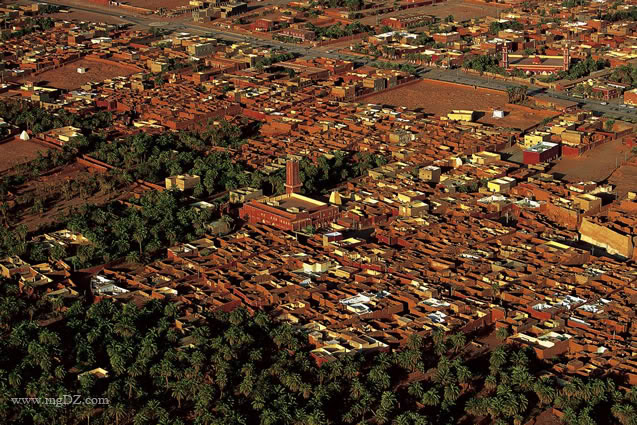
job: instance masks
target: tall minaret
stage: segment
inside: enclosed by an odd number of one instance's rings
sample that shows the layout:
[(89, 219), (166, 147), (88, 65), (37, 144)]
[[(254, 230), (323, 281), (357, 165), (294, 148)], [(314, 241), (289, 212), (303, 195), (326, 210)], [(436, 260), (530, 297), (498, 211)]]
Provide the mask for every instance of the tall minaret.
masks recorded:
[(503, 46), (502, 47), (502, 64), (504, 69), (506, 70), (509, 68), (508, 51), (508, 42), (504, 42)]
[(298, 161), (294, 160), (288, 160), (286, 164), (286, 179), (285, 188), (287, 194), (299, 193), (302, 186), (300, 179), (299, 172), (299, 165)]
[(563, 57), (563, 71), (568, 71), (570, 67), (570, 47), (567, 42), (567, 44), (564, 48)]

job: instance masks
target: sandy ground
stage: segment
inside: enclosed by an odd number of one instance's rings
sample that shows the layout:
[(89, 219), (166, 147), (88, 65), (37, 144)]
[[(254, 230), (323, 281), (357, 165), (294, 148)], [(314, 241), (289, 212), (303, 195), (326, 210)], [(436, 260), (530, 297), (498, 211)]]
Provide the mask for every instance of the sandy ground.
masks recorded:
[(125, 3), (131, 6), (155, 10), (162, 8), (170, 9), (174, 9), (178, 7), (188, 5), (190, 0), (125, 0)]
[[(109, 193), (98, 192), (88, 197), (81, 197), (76, 194), (72, 199), (65, 199), (61, 194), (53, 199), (49, 199), (44, 207), (44, 211), (40, 214), (32, 214), (29, 209), (23, 210), (18, 217), (18, 224), (24, 224), (31, 230), (37, 229), (40, 226), (50, 223), (55, 223), (60, 215), (64, 216), (68, 214), (71, 208), (80, 206), (86, 203), (102, 204), (121, 195), (124, 191), (119, 190)], [(72, 163), (52, 173), (30, 181), (18, 188), (17, 195), (20, 196), (30, 192), (35, 193), (41, 193), (44, 187), (58, 187), (66, 181), (73, 181), (78, 182), (83, 180), (90, 176), (90, 169), (76, 163)]]
[(637, 191), (637, 166), (631, 165), (625, 165), (617, 169), (608, 180), (608, 182), (616, 186), (618, 197), (618, 199), (623, 199), (628, 192), (633, 192)]
[[(132, 6), (152, 10), (156, 10), (162, 8), (173, 9), (177, 7), (189, 4), (189, 0), (125, 0), (122, 2)], [(114, 6), (106, 5), (88, 0), (56, 0), (55, 3), (67, 5), (72, 7), (73, 5), (82, 6), (89, 8), (101, 9), (112, 11), (120, 10), (125, 11), (125, 9)]]
[(118, 17), (85, 11), (72, 10), (68, 13), (58, 13), (47, 15), (55, 20), (77, 21), (84, 22), (91, 22), (113, 24), (123, 24), (127, 22), (127, 21)]
[(41, 145), (32, 141), (24, 141), (17, 139), (11, 141), (0, 145), (0, 172), (3, 172), (14, 166), (36, 158), (39, 152), (45, 153), (48, 149)]
[[(503, 127), (525, 129), (540, 122), (547, 117), (558, 116), (556, 112), (541, 110), (532, 110), (528, 108), (512, 105), (507, 105), (508, 97), (505, 92), (475, 88), (471, 86), (448, 83), (425, 79), (418, 83), (409, 85), (405, 87), (371, 96), (364, 99), (364, 103), (375, 103), (396, 106), (404, 106), (410, 109), (422, 110), (424, 112), (439, 115), (445, 115), (453, 110), (461, 109), (479, 111), (483, 111), (477, 122)], [(503, 110), (507, 113), (504, 118), (498, 119), (492, 117), (494, 108)]]
[[(134, 72), (125, 68), (114, 65), (106, 64), (86, 59), (82, 59), (63, 67), (45, 72), (34, 77), (26, 78), (30, 80), (37, 77), (37, 82), (40, 84), (68, 90), (72, 90), (80, 88), (85, 83), (94, 81), (96, 82), (119, 76), (126, 76), (130, 75)], [(81, 74), (76, 71), (80, 67), (86, 67), (86, 73)]]
[(382, 15), (366, 17), (361, 20), (361, 23), (375, 26), (377, 18), (382, 18), (405, 15), (418, 14), (427, 14), (442, 18), (452, 15), (455, 21), (464, 21), (473, 18), (488, 16), (497, 16), (498, 12), (503, 10), (505, 7), (494, 7), (478, 4), (466, 2), (462, 0), (450, 0), (443, 3), (404, 10)]
[[(603, 181), (609, 177), (626, 156), (630, 157), (630, 148), (622, 144), (620, 140), (614, 140), (585, 153), (579, 157), (574, 158), (570, 157), (565, 157), (559, 160), (557, 164), (549, 171), (552, 173), (559, 173), (564, 175), (564, 179), (571, 182), (588, 181)], [(637, 179), (631, 181), (627, 179), (622, 183), (628, 186), (637, 187)], [(627, 168), (626, 177), (630, 175)]]

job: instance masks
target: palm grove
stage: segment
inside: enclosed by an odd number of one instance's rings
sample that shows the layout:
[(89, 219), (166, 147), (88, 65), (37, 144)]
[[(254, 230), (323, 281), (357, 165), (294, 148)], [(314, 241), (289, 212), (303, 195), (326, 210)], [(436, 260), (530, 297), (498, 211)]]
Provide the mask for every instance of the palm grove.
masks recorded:
[[(306, 335), (288, 324), (275, 322), (265, 311), (251, 315), (241, 308), (228, 313), (202, 313), (186, 339), (174, 326), (181, 313), (176, 305), (152, 299), (142, 307), (105, 300), (90, 306), (79, 301), (67, 306), (61, 298), (30, 298), (20, 292), (14, 281), (2, 280), (0, 288), (0, 422), (8, 424), (202, 424), (399, 424), (456, 424), (463, 418), (474, 424), (478, 417), (488, 416), (497, 424), (523, 423), (546, 407), (555, 406), (564, 411), (565, 424), (600, 424), (610, 416), (614, 424), (636, 424), (637, 389), (621, 393), (612, 379), (571, 380), (561, 384), (552, 377), (537, 378), (536, 372), (544, 367), (530, 352), (501, 345), (485, 356), (466, 357), (467, 336), (435, 331), (430, 339), (414, 334), (403, 349), (389, 353), (344, 355), (319, 367), (310, 358)], [(56, 407), (52, 405), (17, 405), (10, 399), (18, 397), (62, 397), (66, 394), (108, 399), (109, 403), (98, 407), (85, 404)], [(97, 367), (109, 370), (106, 378), (78, 374)], [(62, 319), (47, 326), (38, 326), (38, 319), (57, 315)]]

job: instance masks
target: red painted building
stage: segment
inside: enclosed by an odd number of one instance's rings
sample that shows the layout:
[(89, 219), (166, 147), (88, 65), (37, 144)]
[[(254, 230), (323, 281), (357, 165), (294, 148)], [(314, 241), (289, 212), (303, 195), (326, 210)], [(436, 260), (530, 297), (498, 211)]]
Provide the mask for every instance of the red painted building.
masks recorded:
[(286, 165), (286, 194), (268, 198), (264, 200), (253, 200), (245, 204), (240, 210), (239, 214), (241, 218), (252, 224), (265, 224), (282, 230), (293, 231), (298, 231), (310, 226), (317, 228), (325, 226), (337, 219), (339, 215), (339, 208), (328, 204), (299, 194), (302, 185), (299, 175), (299, 165), (297, 161), (288, 161)]
[(566, 71), (570, 68), (571, 62), (570, 51), (568, 47), (564, 47), (563, 56), (554, 56), (536, 55), (532, 56), (516, 55), (510, 55), (509, 52), (510, 47), (509, 42), (505, 42), (502, 46), (502, 59), (500, 63), (502, 67), (508, 71), (521, 71), (528, 74), (553, 74), (562, 71)]
[(541, 142), (531, 147), (523, 152), (523, 162), (526, 164), (535, 164), (549, 161), (559, 157), (560, 153), (560, 145), (556, 143), (545, 142)]
[(268, 32), (274, 30), (275, 26), (274, 22), (272, 20), (261, 18), (252, 23), (250, 27), (252, 31)]

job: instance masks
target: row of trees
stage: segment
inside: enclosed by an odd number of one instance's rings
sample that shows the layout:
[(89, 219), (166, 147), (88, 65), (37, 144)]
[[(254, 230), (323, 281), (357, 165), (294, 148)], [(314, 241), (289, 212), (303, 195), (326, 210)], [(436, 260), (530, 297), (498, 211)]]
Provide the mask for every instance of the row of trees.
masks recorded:
[(22, 28), (16, 31), (10, 32), (4, 32), (0, 33), (0, 40), (5, 41), (9, 40), (13, 38), (20, 38), (25, 36), (34, 32), (42, 31), (46, 31), (54, 26), (54, 21), (49, 17), (39, 17), (37, 18), (27, 18)]
[(274, 53), (267, 57), (260, 58), (255, 64), (255, 68), (260, 71), (261, 71), (267, 67), (279, 62), (289, 61), (295, 59), (298, 55), (294, 53), (289, 53), (283, 52), (281, 53)]
[(505, 74), (506, 70), (499, 66), (499, 61), (496, 56), (488, 55), (476, 55), (468, 57), (464, 60), (462, 65), (464, 69), (472, 69), (481, 72), (486, 72), (498, 74)]
[(605, 21), (611, 22), (626, 21), (626, 20), (633, 21), (637, 20), (637, 7), (632, 6), (628, 9), (618, 10), (612, 10), (608, 11), (601, 16), (601, 19)]
[(515, 87), (508, 87), (507, 90), (508, 99), (508, 103), (517, 104), (523, 103), (527, 99), (527, 95), (528, 87), (526, 86), (517, 86)]
[(520, 31), (524, 29), (524, 26), (519, 22), (515, 20), (503, 22), (494, 21), (490, 24), (489, 31), (491, 35), (497, 35), (501, 31), (509, 29), (514, 29), (512, 30)]
[(365, 6), (364, 0), (316, 0), (311, 2), (310, 7), (312, 9), (318, 6), (322, 6), (332, 8), (340, 8), (344, 7), (351, 11), (355, 11), (362, 10)]
[[(276, 323), (262, 311), (251, 317), (241, 308), (229, 313), (203, 313), (191, 328), (188, 340), (173, 324), (180, 311), (175, 305), (152, 299), (142, 307), (105, 300), (89, 307), (78, 301), (65, 310), (62, 299), (26, 299), (12, 282), (0, 282), (0, 330), (6, 336), (0, 340), (0, 422), (7, 424), (75, 424), (82, 420), (94, 424), (194, 424), (198, 425), (273, 424), (433, 424), (476, 423), (481, 416), (491, 416), (497, 424), (520, 423), (528, 419), (532, 405), (558, 406), (565, 411), (566, 423), (588, 424), (612, 418), (625, 425), (636, 422), (637, 389), (626, 394), (617, 390), (612, 380), (570, 380), (566, 385), (532, 374), (537, 365), (524, 351), (498, 347), (487, 360), (484, 374), (461, 357), (466, 338), (461, 333), (447, 337), (437, 330), (429, 340), (414, 334), (401, 351), (364, 356), (359, 354), (344, 355), (317, 368), (309, 355), (306, 335), (287, 324)], [(99, 407), (83, 404), (61, 408), (50, 405), (15, 405), (11, 397), (59, 397), (66, 394), (108, 399), (108, 404)], [(39, 327), (32, 321), (51, 313), (62, 314), (64, 319), (48, 327)], [(98, 367), (106, 369), (109, 376), (101, 379), (89, 374), (78, 379), (78, 373)], [(407, 374), (419, 375), (420, 379), (407, 383)]]
[(6, 101), (0, 103), (0, 116), (8, 123), (18, 126), (22, 130), (29, 130), (35, 133), (38, 133), (65, 126), (73, 126), (81, 129), (85, 134), (102, 129), (107, 128), (111, 125), (112, 117), (110, 112), (103, 111), (85, 115), (75, 114), (62, 110), (52, 112), (39, 107), (28, 101)]
[(562, 79), (566, 79), (573, 80), (587, 76), (592, 73), (603, 69), (609, 67), (609, 62), (603, 59), (595, 60), (589, 56), (586, 60), (578, 62), (567, 71), (561, 71), (556, 74), (550, 76), (542, 79), (544, 81), (556, 81)]
[(616, 82), (628, 84), (632, 86), (637, 86), (637, 68), (635, 68), (630, 65), (621, 65), (621, 66), (614, 68), (610, 76), (609, 75), (609, 80)]
[(370, 62), (369, 66), (381, 69), (390, 69), (403, 71), (413, 75), (416, 75), (418, 71), (416, 67), (411, 64), (407, 63), (401, 63), (381, 61)]
[(361, 33), (370, 32), (373, 28), (367, 25), (362, 24), (356, 20), (355, 22), (345, 25), (339, 24), (323, 27), (318, 27), (311, 23), (306, 24), (306, 28), (312, 31), (314, 31), (318, 39), (326, 38), (329, 39), (336, 39)]

